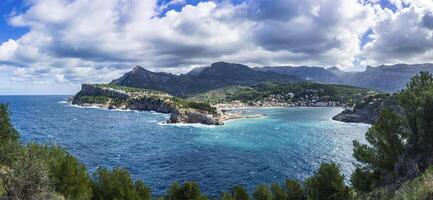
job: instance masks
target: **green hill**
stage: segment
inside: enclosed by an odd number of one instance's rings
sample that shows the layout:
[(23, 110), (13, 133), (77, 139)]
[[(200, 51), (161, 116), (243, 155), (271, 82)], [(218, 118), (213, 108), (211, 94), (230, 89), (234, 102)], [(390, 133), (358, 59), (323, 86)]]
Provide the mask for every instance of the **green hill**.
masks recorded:
[(338, 104), (349, 104), (355, 102), (369, 94), (376, 94), (377, 92), (367, 89), (351, 86), (335, 85), (321, 84), (309, 82), (291, 83), (263, 82), (250, 87), (242, 86), (235, 86), (227, 87), (210, 91), (193, 96), (188, 99), (209, 104), (227, 103), (233, 101), (240, 101), (244, 103), (254, 104), (259, 101), (275, 101), (292, 103), (296, 105), (302, 102), (308, 103), (319, 102), (327, 102), (334, 101)]

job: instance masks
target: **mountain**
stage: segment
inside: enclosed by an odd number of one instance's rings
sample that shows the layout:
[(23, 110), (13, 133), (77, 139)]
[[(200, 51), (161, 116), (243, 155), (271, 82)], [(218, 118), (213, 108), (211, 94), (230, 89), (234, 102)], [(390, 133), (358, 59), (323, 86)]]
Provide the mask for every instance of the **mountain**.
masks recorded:
[(155, 90), (163, 91), (173, 95), (183, 97), (198, 93), (205, 92), (210, 90), (233, 85), (248, 86), (256, 84), (260, 82), (269, 81), (275, 81), (288, 83), (293, 82), (298, 82), (304, 80), (293, 75), (285, 75), (272, 72), (268, 72), (255, 70), (245, 65), (222, 62), (217, 62), (208, 67), (204, 67), (193, 70), (189, 73), (181, 75), (176, 75), (165, 73), (155, 73), (138, 66), (118, 79), (112, 81), (111, 84)]
[(168, 85), (170, 85), (172, 90), (179, 89), (177, 84), (181, 79), (177, 76), (172, 74), (166, 73), (158, 73), (149, 71), (137, 65), (133, 70), (125, 74), (121, 77), (112, 81), (111, 83), (114, 84), (132, 87), (141, 88), (151, 89), (160, 91), (164, 91), (168, 90)]
[(413, 65), (403, 64), (397, 64), (395, 65), (383, 65), (375, 67), (368, 66), (365, 71), (361, 72), (353, 73), (346, 76), (342, 79), (342, 84), (353, 85), (362, 87), (373, 88), (381, 91), (388, 92), (396, 92), (400, 90), (405, 88), (410, 79), (421, 71), (433, 72), (433, 64), (417, 64)]
[(315, 82), (326, 83), (338, 83), (340, 79), (344, 72), (343, 71), (339, 72), (337, 72), (334, 70), (329, 70), (319, 67), (311, 67), (303, 66), (297, 67), (283, 66), (279, 67), (273, 66), (266, 66), (268, 67), (257, 68), (253, 68), (259, 71), (272, 72), (273, 72), (285, 75), (294, 75), (299, 77), (305, 80), (310, 80)]
[(426, 71), (433, 72), (433, 64), (421, 64), (409, 65), (405, 64), (387, 65), (383, 65), (375, 67), (368, 66), (365, 71), (357, 72), (345, 72), (336, 67), (328, 68), (300, 66), (302, 67), (280, 66), (270, 66), (258, 68), (251, 68), (246, 65), (222, 62), (218, 62), (209, 66), (196, 68), (186, 74), (178, 75), (152, 72), (138, 66), (118, 79), (111, 81), (112, 84), (163, 91), (176, 96), (184, 97), (228, 86), (251, 86), (261, 82), (270, 81), (274, 81), (286, 83), (294, 82), (307, 81), (329, 84), (338, 84), (354, 86), (379, 90), (385, 92), (395, 92), (405, 88), (407, 82), (415, 75), (421, 71)]
[(426, 71), (433, 72), (433, 64), (416, 64), (412, 65), (404, 64), (397, 64), (395, 65), (383, 65), (375, 67), (367, 66), (366, 70), (361, 72), (345, 72), (335, 67), (326, 69), (318, 67), (289, 67), (285, 66), (281, 67), (271, 67), (255, 68), (256, 70), (261, 71), (273, 72), (285, 75), (295, 75), (301, 78), (321, 83), (336, 84), (341, 84), (362, 87), (378, 90), (385, 92), (395, 92), (405, 88), (407, 82), (409, 82), (410, 78), (422, 71)]

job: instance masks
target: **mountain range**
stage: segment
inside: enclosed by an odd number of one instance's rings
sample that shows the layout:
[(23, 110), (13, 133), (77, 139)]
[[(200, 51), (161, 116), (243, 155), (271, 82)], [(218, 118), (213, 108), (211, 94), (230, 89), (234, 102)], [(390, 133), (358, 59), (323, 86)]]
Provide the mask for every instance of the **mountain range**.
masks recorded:
[(185, 74), (177, 75), (168, 73), (156, 72), (152, 72), (143, 68), (138, 66), (118, 79), (112, 81), (111, 84), (155, 90), (163, 91), (176, 96), (185, 97), (215, 89), (238, 85), (239, 86), (251, 86), (262, 82), (271, 81), (290, 83), (308, 81), (329, 84), (338, 84), (362, 87), (391, 93), (399, 90), (405, 88), (407, 82), (415, 75), (421, 71), (426, 71), (433, 72), (433, 64), (421, 64), (409, 65), (405, 64), (389, 65), (383, 65), (375, 67), (368, 66), (365, 71), (357, 72), (348, 72), (340, 70), (336, 67), (328, 68), (300, 66), (301, 67), (281, 66), (271, 66), (256, 68), (251, 68), (245, 65), (225, 62), (218, 62), (205, 67), (196, 68)]
[(166, 73), (155, 73), (138, 66), (118, 79), (112, 81), (111, 84), (163, 91), (176, 96), (185, 97), (194, 94), (205, 92), (210, 90), (234, 85), (245, 86), (250, 86), (261, 82), (270, 81), (275, 81), (287, 83), (294, 82), (299, 82), (304, 80), (297, 76), (285, 74), (255, 70), (245, 65), (222, 62), (217, 62), (208, 67), (197, 68), (186, 74), (177, 75)]
[(315, 82), (331, 84), (340, 84), (368, 88), (390, 93), (396, 92), (406, 87), (406, 83), (409, 82), (410, 78), (422, 71), (433, 72), (433, 64), (416, 64), (412, 65), (404, 64), (397, 64), (395, 65), (382, 65), (375, 67), (367, 66), (365, 71), (357, 72), (349, 72), (343, 71), (335, 67), (329, 68), (327, 69), (319, 67), (307, 67), (303, 66), (301, 67), (279, 66), (258, 68), (254, 68), (255, 70), (269, 72), (273, 72), (285, 75), (295, 75), (305, 80), (309, 80)]

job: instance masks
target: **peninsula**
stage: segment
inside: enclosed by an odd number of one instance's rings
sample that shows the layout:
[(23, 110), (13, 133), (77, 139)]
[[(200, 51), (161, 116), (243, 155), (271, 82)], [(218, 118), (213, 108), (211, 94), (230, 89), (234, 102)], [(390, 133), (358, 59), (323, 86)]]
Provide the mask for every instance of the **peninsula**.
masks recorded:
[(200, 123), (210, 125), (222, 125), (224, 120), (232, 118), (210, 106), (209, 104), (193, 102), (172, 96), (166, 93), (144, 89), (121, 86), (110, 84), (83, 84), (80, 92), (73, 97), (71, 103), (75, 105), (86, 106), (95, 106), (110, 109), (123, 109), (153, 111), (163, 113), (171, 114), (170, 118), (166, 123)]

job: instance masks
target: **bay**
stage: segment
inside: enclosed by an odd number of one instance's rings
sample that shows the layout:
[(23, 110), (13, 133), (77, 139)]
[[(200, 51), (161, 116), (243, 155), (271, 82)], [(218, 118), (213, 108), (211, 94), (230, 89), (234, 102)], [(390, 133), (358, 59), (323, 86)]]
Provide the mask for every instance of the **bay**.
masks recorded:
[(172, 182), (196, 181), (207, 194), (216, 195), (239, 184), (251, 191), (259, 184), (283, 183), (285, 179), (303, 180), (314, 173), (322, 162), (334, 162), (339, 163), (347, 180), (353, 170), (352, 141), (357, 139), (365, 143), (364, 134), (370, 126), (363, 124), (351, 124), (334, 121), (330, 118), (343, 110), (340, 108), (262, 108), (247, 109), (246, 112), (263, 114), (267, 116), (259, 119), (245, 119), (228, 121), (224, 126), (188, 125), (169, 125), (162, 123), (168, 119), (169, 115), (152, 112), (126, 111), (117, 111), (92, 108), (80, 108), (66, 103), (67, 96), (0, 96), (0, 102), (9, 104), (13, 124), (21, 134), (22, 140), (26, 143), (34, 142), (59, 145), (65, 148), (85, 164), (91, 173), (99, 167), (120, 167), (127, 168), (134, 178), (141, 179), (152, 188), (153, 194), (162, 195)]

